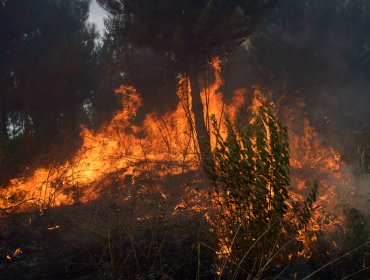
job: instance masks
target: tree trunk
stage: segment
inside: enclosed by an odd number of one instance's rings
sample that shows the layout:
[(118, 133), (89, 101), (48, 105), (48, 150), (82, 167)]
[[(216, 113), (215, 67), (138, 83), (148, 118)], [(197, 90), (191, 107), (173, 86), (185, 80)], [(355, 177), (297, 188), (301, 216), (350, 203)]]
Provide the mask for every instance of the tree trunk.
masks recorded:
[(49, 140), (54, 139), (58, 136), (58, 113), (56, 108), (54, 107), (56, 106), (51, 106), (50, 108), (49, 106), (49, 111), (46, 111), (47, 121), (46, 123), (47, 131), (45, 131), (45, 138), (46, 136)]
[(24, 154), (26, 158), (28, 158), (30, 154), (30, 148), (31, 140), (30, 142), (31, 132), (31, 126), (29, 118), (29, 108), (30, 104), (29, 103), (29, 99), (27, 95), (27, 92), (25, 92), (24, 91), (22, 100), (23, 102), (23, 126), (24, 132), (23, 130), (24, 136)]
[(211, 150), (210, 143), (210, 135), (207, 129), (203, 111), (203, 105), (201, 99), (201, 92), (198, 78), (199, 74), (197, 62), (194, 58), (190, 58), (188, 65), (188, 71), (191, 89), (192, 104), (192, 109), (194, 114), (195, 124), (195, 130), (197, 135), (197, 139), (201, 155), (201, 160), (204, 161), (206, 156), (210, 154)]
[(3, 142), (3, 143), (7, 141), (9, 136), (8, 134), (7, 125), (7, 110), (6, 105), (3, 105), (1, 109), (1, 113), (0, 134), (1, 142)]

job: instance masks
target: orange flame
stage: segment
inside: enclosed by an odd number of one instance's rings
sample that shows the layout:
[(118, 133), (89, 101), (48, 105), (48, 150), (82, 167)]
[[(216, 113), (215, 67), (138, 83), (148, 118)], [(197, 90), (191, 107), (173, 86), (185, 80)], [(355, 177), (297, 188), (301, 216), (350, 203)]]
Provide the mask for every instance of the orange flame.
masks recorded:
[[(98, 132), (83, 128), (81, 134), (83, 144), (74, 157), (65, 163), (37, 169), (31, 177), (12, 179), (9, 186), (0, 190), (0, 209), (10, 210), (36, 204), (42, 212), (45, 207), (89, 201), (99, 197), (99, 188), (105, 188), (104, 184), (98, 184), (109, 174), (115, 174), (121, 179), (129, 177), (133, 183), (143, 170), (137, 167), (140, 163), (163, 178), (166, 174), (180, 174), (200, 169), (197, 157), (197, 143), (194, 138), (194, 117), (191, 110), (191, 99), (190, 84), (186, 75), (178, 79), (178, 94), (179, 102), (177, 108), (172, 112), (159, 116), (154, 113), (147, 114), (141, 126), (133, 124), (136, 114), (142, 103), (141, 98), (134, 87), (122, 86), (115, 91), (121, 96), (123, 107), (121, 111), (117, 112), (110, 122), (102, 126)], [(307, 118), (300, 114), (304, 106), (304, 102), (297, 102), (296, 108), (280, 108), (279, 112), (290, 129), (291, 166), (292, 172), (292, 188), (298, 191), (291, 194), (293, 199), (302, 201), (312, 183), (311, 178), (318, 178), (320, 187), (318, 203), (330, 209), (334, 208), (334, 202), (345, 192), (351, 192), (349, 176), (339, 154), (329, 147), (325, 147), (317, 132), (310, 124)], [(211, 85), (204, 88), (201, 93), (206, 121), (213, 114), (219, 119), (224, 116), (229, 116), (232, 122), (243, 108), (255, 112), (260, 105), (267, 100), (266, 95), (256, 86), (249, 92), (243, 88), (235, 91), (230, 103), (226, 102), (220, 90), (223, 83), (221, 76), (221, 61), (217, 58), (212, 61), (214, 81)], [(173, 214), (186, 209), (201, 211), (199, 200), (205, 199), (191, 188), (183, 191), (180, 204), (174, 207)], [(340, 217), (327, 224), (318, 224), (315, 216), (310, 225), (311, 231), (328, 230), (336, 223), (340, 223)], [(315, 236), (308, 236), (302, 231), (298, 237), (305, 245), (315, 241)], [(248, 95), (252, 96), (252, 103), (248, 108), (246, 103)], [(167, 199), (166, 193), (157, 189), (163, 199)], [(189, 203), (189, 196), (197, 199), (196, 203)], [(205, 201), (206, 207), (211, 207), (209, 201)], [(149, 219), (149, 215), (137, 219)], [(224, 247), (225, 253), (230, 249)], [(322, 215), (319, 211), (314, 215)], [(214, 139), (210, 141), (214, 145)]]

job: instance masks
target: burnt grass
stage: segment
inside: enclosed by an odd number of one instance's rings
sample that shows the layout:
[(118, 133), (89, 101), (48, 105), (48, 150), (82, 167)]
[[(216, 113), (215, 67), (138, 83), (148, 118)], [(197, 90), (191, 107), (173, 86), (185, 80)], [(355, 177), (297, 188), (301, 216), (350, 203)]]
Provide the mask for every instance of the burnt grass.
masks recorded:
[[(84, 203), (77, 202), (73, 205), (39, 208), (34, 205), (21, 211), (1, 211), (0, 246), (0, 279), (164, 279), (217, 279), (216, 269), (217, 259), (215, 253), (217, 242), (215, 231), (205, 217), (203, 207), (195, 208), (196, 204), (207, 199), (207, 191), (201, 188), (196, 174), (188, 174), (187, 179), (182, 175), (174, 175), (167, 178), (153, 179), (143, 174), (133, 185), (121, 187), (131, 181), (129, 177), (122, 179), (112, 174), (99, 183), (107, 186), (100, 190), (100, 198)], [(340, 279), (353, 274), (349, 279), (370, 279), (370, 275), (367, 269), (370, 259), (370, 247), (366, 246), (350, 254), (344, 255), (368, 240), (366, 225), (362, 224), (357, 212), (352, 211), (347, 215), (351, 215), (352, 231), (345, 232), (339, 228), (334, 237), (323, 234), (319, 235), (312, 256), (308, 258), (300, 258), (285, 262), (281, 266), (268, 269), (261, 279), (273, 278), (279, 273), (279, 279), (300, 279), (335, 259), (341, 257), (314, 275), (309, 279)], [(341, 248), (332, 244), (334, 240), (342, 242)], [(241, 274), (236, 279), (246, 279), (246, 275)], [(220, 279), (232, 279), (226, 274)], [(299, 250), (293, 246), (291, 250)]]
[[(89, 205), (77, 205), (50, 209), (41, 216), (36, 216), (31, 213), (13, 214), (7, 216), (1, 232), (1, 279), (193, 279), (198, 268), (198, 255), (197, 246), (198, 242), (212, 245), (208, 223), (198, 214), (191, 215), (180, 213), (174, 217), (155, 217), (142, 221), (130, 221), (130, 214), (126, 212), (119, 213), (117, 204), (97, 208), (94, 202)], [(201, 248), (202, 263), (199, 273), (205, 277), (212, 274), (213, 251)], [(18, 247), (23, 252), (17, 256), (13, 256)]]
[[(187, 181), (197, 181), (197, 174), (190, 172), (185, 176), (171, 175), (161, 178), (142, 172), (133, 185), (131, 176), (120, 177), (116, 174), (110, 174), (93, 186), (100, 198), (84, 203), (77, 202), (72, 205), (55, 207), (45, 207), (41, 209), (35, 205), (1, 212), (0, 245), (0, 279), (194, 279), (196, 274), (206, 278), (213, 274), (214, 251), (205, 247), (198, 249), (198, 243), (206, 244), (211, 248), (215, 248), (216, 240), (214, 234), (210, 232), (211, 227), (204, 217), (205, 212), (201, 209), (191, 210), (194, 206), (198, 205), (202, 195), (207, 193), (195, 183), (187, 183)], [(68, 193), (77, 189), (73, 186), (62, 191)], [(22, 253), (15, 253), (19, 247)]]

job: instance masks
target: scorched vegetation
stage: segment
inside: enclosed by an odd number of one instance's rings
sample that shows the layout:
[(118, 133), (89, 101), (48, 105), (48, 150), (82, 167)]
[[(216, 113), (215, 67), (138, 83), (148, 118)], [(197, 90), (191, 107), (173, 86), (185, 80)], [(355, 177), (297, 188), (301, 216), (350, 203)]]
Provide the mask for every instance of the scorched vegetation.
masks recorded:
[[(242, 0), (93, 0), (0, 0), (0, 279), (370, 279), (370, 237), (369, 220), (370, 144), (369, 109), (370, 39), (368, 35), (370, 12), (369, 1)], [(99, 35), (92, 21), (97, 12), (105, 15), (105, 30)]]

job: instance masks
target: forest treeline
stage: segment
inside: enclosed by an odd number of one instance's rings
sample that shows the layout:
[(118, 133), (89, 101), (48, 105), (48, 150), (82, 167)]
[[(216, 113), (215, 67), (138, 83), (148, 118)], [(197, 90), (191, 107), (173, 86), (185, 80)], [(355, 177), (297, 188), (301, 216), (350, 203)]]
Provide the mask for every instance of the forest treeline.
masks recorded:
[[(87, 22), (90, 0), (0, 0), (0, 176), (2, 185), (11, 178), (32, 170), (32, 166), (47, 164), (54, 160), (64, 160), (80, 145), (80, 125), (95, 129), (110, 118), (120, 105), (114, 91), (121, 83), (136, 86), (144, 99), (144, 106), (137, 119), (150, 109), (162, 113), (176, 106), (176, 79), (184, 70), (183, 57), (165, 47), (153, 48), (141, 39), (162, 35), (150, 33), (149, 25), (162, 20), (155, 16), (137, 24), (135, 31), (140, 40), (131, 40), (123, 30), (128, 21), (124, 15), (112, 13), (106, 20), (106, 31), (100, 37), (94, 26)], [(274, 91), (280, 96), (287, 95), (286, 103), (299, 96), (306, 100), (309, 112), (316, 125), (349, 161), (357, 161), (357, 154), (369, 154), (370, 124), (370, 111), (366, 108), (370, 100), (370, 83), (367, 78), (370, 73), (370, 4), (367, 0), (330, 0), (326, 1), (280, 0), (261, 17), (245, 39), (237, 44), (230, 44), (217, 51), (223, 62), (224, 93), (227, 97), (236, 88), (257, 85)], [(181, 9), (171, 10), (167, 1), (161, 1), (158, 8), (174, 21), (181, 16)], [(226, 38), (230, 29), (221, 27), (217, 30), (224, 33), (218, 38)], [(211, 54), (212, 46), (207, 42), (202, 51)], [(215, 16), (213, 21), (216, 25), (222, 15), (209, 13), (209, 17)], [(188, 10), (192, 11), (192, 4), (205, 1), (187, 1)], [(182, 43), (170, 41), (164, 33), (163, 43)], [(149, 8), (153, 1), (145, 0), (141, 3)], [(115, 4), (126, 1), (98, 1)], [(173, 41), (182, 36), (174, 36)]]

